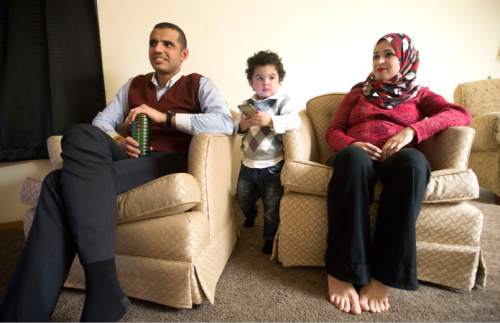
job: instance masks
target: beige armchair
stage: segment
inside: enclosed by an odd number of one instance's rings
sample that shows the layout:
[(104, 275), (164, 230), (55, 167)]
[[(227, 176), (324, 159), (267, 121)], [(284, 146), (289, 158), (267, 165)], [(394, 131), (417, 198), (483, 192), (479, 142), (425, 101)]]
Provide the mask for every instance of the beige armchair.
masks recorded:
[[(475, 131), (466, 127), (453, 127), (423, 142), (419, 147), (427, 157), (433, 170), (423, 206), (417, 222), (417, 242), (418, 274), (419, 280), (430, 282), (458, 289), (470, 290), (475, 284), (485, 285), (485, 268), (481, 257), (480, 238), (483, 221), (483, 213), (466, 201), (479, 197), (479, 188), (475, 174), (466, 166)], [(332, 155), (332, 151), (324, 139), (324, 134), (343, 95), (334, 93), (324, 95), (311, 99), (307, 104), (306, 110), (301, 111), (302, 128), (284, 135), (285, 163), (281, 176), (285, 192), (280, 204), (280, 223), (273, 254), (284, 266), (324, 266), (324, 256), (326, 248), (327, 225), (326, 204), (327, 186), (332, 174), (332, 168), (325, 165), (325, 161)], [(371, 211), (373, 221), (377, 203), (373, 203)], [(380, 191), (380, 183), (376, 191), (376, 202)]]
[(472, 126), (476, 131), (476, 136), (474, 140), (470, 157), (470, 166), (477, 175), (480, 186), (496, 194), (496, 203), (500, 205), (500, 79), (490, 79), (460, 84), (455, 89), (454, 96), (454, 101), (458, 104), (468, 107), (473, 115)]
[[(193, 304), (201, 304), (204, 296), (213, 304), (215, 296), (216, 285), (235, 244), (237, 237), (237, 227), (232, 213), (231, 194), (231, 163), (233, 138), (216, 134), (202, 134), (193, 137), (190, 147), (188, 173), (173, 174), (165, 176), (118, 196), (117, 255), (116, 259), (118, 275), (122, 287), (127, 296), (179, 308), (191, 308)], [(27, 179), (22, 187), (22, 201), (35, 207), (41, 187), (41, 180)], [(85, 287), (83, 270), (76, 259), (64, 286), (81, 289)], [(48, 142), (49, 155), (53, 168), (59, 168), (63, 165), (60, 156), (60, 137), (49, 137)], [(33, 219), (34, 209), (30, 208), (25, 217), (25, 233), (27, 233)]]

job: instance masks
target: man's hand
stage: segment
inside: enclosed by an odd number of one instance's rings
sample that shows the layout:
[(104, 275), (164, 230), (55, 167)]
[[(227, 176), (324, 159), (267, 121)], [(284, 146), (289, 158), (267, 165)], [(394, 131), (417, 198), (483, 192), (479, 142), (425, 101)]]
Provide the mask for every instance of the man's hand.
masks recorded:
[(148, 116), (152, 123), (157, 124), (164, 125), (166, 121), (166, 114), (159, 111), (148, 106), (144, 104), (130, 110), (125, 122), (129, 127), (135, 119), (138, 113), (143, 113)]
[(415, 132), (411, 127), (407, 127), (395, 135), (388, 139), (382, 148), (383, 159), (386, 159), (392, 155), (400, 150), (411, 142), (415, 136)]
[(134, 158), (138, 158), (140, 155), (139, 145), (132, 137), (128, 136), (125, 138), (121, 138), (116, 142), (125, 152), (129, 157)]
[(250, 116), (249, 119), (250, 126), (258, 126), (262, 127), (265, 126), (272, 127), (272, 117), (268, 113), (260, 111), (258, 111)]
[(359, 147), (366, 151), (371, 159), (376, 161), (380, 161), (382, 158), (382, 150), (376, 146), (370, 143), (366, 142), (355, 142), (351, 144), (358, 147)]

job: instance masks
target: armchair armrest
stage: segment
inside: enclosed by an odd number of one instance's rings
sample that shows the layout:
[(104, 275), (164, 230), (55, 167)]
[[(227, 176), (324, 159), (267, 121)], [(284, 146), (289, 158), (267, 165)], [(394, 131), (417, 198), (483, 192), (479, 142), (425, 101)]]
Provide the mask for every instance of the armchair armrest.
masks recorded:
[(301, 128), (286, 132), (283, 138), (284, 160), (318, 160), (319, 153), (314, 130), (311, 120), (307, 114), (307, 110), (303, 110), (298, 114), (301, 118)]
[(188, 159), (188, 171), (198, 182), (201, 192), (201, 202), (193, 209), (207, 215), (210, 223), (210, 238), (213, 239), (215, 234), (227, 225), (231, 223), (231, 204), (232, 174), (233, 170), (232, 163), (232, 156), (234, 136), (228, 136), (220, 134), (216, 134), (203, 133), (194, 136), (191, 142)]
[(489, 112), (491, 113), (486, 113), (473, 118), (471, 126), (473, 128), (476, 130), (476, 136), (472, 148), (473, 151), (483, 152), (488, 151), (498, 151), (500, 148), (500, 112)]
[(422, 142), (417, 146), (424, 154), (428, 160), (433, 171), (441, 169), (446, 169), (450, 168), (459, 169), (466, 169), (474, 138), (475, 130), (469, 127), (459, 126), (455, 127), (451, 127), (441, 132)]
[(177, 214), (191, 209), (200, 202), (200, 189), (197, 182), (192, 175), (184, 173), (175, 173), (163, 176), (120, 195), (117, 198), (117, 205), (118, 209), (117, 216), (117, 222), (118, 224)]
[(333, 173), (333, 168), (317, 162), (293, 160), (291, 161), (286, 161), (282, 170), (280, 178), (282, 186), (284, 187), (285, 191), (290, 191), (300, 193), (322, 196), (326, 196), (328, 184)]

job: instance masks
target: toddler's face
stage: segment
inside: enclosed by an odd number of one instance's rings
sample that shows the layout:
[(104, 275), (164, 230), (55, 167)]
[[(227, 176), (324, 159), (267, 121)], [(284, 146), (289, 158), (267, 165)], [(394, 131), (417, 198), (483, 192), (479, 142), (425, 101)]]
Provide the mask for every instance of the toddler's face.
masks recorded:
[(264, 99), (273, 95), (277, 92), (281, 84), (279, 79), (279, 75), (274, 65), (265, 65), (263, 66), (257, 66), (254, 71), (252, 78), (249, 82), (250, 85), (257, 95), (258, 99)]

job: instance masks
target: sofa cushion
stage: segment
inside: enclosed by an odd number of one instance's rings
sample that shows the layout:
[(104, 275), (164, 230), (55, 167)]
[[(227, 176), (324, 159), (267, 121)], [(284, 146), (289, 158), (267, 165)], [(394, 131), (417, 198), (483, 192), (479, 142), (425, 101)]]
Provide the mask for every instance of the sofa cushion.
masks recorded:
[[(457, 169), (446, 169), (432, 172), (430, 181), (428, 185), (424, 203), (451, 202), (473, 199), (479, 197), (479, 187), (476, 176), (472, 170), (468, 169), (461, 170)], [(287, 161), (285, 164), (281, 174), (281, 181), (286, 191), (316, 195), (326, 197), (327, 193), (328, 184), (333, 172), (331, 167), (318, 163), (307, 161)], [(375, 189), (375, 201), (380, 196), (381, 186), (379, 182)]]
[(470, 169), (445, 169), (441, 170), (433, 171), (428, 185), (424, 203), (431, 203), (452, 202), (475, 199), (479, 197), (479, 185), (475, 173)]
[[(160, 217), (180, 213), (189, 210), (201, 202), (201, 193), (198, 183), (192, 175), (185, 173), (177, 173), (168, 175), (162, 177), (119, 195), (117, 199), (118, 209), (117, 223), (122, 223), (143, 220), (149, 218)], [(27, 178), (22, 185), (21, 194), (21, 202), (32, 206), (36, 206), (42, 185), (42, 180), (34, 178)]]

